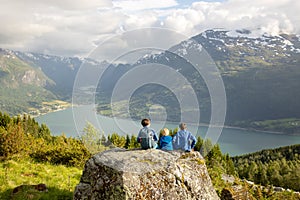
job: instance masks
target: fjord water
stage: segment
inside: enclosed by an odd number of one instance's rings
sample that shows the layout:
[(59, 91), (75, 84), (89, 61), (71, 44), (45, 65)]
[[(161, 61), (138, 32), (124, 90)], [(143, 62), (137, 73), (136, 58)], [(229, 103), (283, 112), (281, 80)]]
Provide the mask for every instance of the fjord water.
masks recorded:
[[(100, 115), (96, 115), (92, 106), (79, 106), (60, 111), (50, 113), (34, 118), (40, 123), (45, 123), (50, 129), (53, 135), (61, 135), (63, 132), (66, 136), (73, 137), (77, 137), (81, 134), (86, 122), (90, 122), (103, 133), (107, 135), (115, 132), (121, 135), (124, 134), (137, 134), (141, 127), (138, 121), (132, 123), (132, 120), (120, 119), (116, 120), (111, 118)], [(232, 128), (224, 128), (218, 140), (220, 146), (223, 153), (228, 153), (232, 156), (244, 154), (266, 149), (295, 144), (300, 144), (300, 136), (292, 135), (287, 135), (254, 131)], [(188, 124), (188, 129), (193, 133), (204, 138), (207, 130), (207, 126), (197, 126)], [(171, 129), (178, 127), (178, 123), (168, 123), (156, 122), (152, 120), (151, 127), (157, 130), (159, 130), (164, 127)], [(81, 116), (81, 120), (74, 120), (74, 113)], [(132, 130), (129, 132), (124, 132), (124, 130)]]

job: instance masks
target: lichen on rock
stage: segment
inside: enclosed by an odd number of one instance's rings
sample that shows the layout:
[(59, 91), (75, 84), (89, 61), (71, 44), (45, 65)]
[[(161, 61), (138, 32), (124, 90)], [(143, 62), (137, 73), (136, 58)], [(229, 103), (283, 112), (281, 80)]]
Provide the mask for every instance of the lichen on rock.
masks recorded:
[(219, 199), (213, 187), (203, 159), (199, 152), (186, 153), (177, 151), (170, 151), (168, 152), (154, 149), (148, 150), (135, 150), (114, 149), (95, 154), (86, 164), (80, 182), (76, 187), (74, 194), (74, 200), (79, 200), (112, 199), (117, 200), (130, 199), (134, 200), (141, 199), (163, 199), (167, 200), (180, 199), (205, 199), (210, 200)]

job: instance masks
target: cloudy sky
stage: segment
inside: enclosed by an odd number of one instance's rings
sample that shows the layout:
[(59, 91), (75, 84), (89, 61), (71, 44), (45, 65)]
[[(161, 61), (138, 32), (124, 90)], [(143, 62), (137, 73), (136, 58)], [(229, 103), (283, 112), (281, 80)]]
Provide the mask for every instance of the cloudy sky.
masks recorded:
[(240, 29), (244, 28), (254, 30), (259, 30), (274, 35), (284, 32), (300, 34), (300, 0), (280, 0), (276, 1), (270, 0), (194, 0), (91, 0), (4, 0), (0, 0), (1, 5), (0, 10), (0, 48), (44, 53), (48, 54), (68, 56), (82, 56), (87, 54), (100, 43), (113, 35), (137, 29), (153, 27), (166, 28), (176, 31), (189, 37), (211, 28)]

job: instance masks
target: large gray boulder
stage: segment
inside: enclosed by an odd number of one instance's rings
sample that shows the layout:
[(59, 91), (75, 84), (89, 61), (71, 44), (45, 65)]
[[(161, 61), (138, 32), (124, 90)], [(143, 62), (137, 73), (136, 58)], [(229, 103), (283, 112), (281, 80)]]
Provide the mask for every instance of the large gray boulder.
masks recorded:
[(190, 200), (194, 199), (203, 200), (212, 200), (219, 199), (216, 193), (209, 177), (205, 163), (202, 156), (197, 152), (188, 153), (173, 151), (167, 152), (159, 150), (135, 150), (113, 149), (95, 155), (90, 159), (86, 163), (80, 182), (76, 187), (74, 194), (74, 200), (94, 200), (99, 199), (108, 200), (139, 199), (144, 200), (148, 199), (181, 200)]

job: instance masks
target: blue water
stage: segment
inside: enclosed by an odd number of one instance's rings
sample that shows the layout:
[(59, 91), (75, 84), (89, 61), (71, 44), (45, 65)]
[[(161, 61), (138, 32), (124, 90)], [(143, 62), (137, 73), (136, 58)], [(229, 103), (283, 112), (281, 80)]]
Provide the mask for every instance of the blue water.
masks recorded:
[[(53, 135), (60, 135), (63, 133), (70, 137), (77, 137), (81, 134), (83, 129), (87, 122), (91, 122), (95, 127), (99, 129), (101, 133), (108, 134), (115, 132), (119, 134), (137, 134), (141, 127), (139, 123), (141, 122), (123, 119), (115, 119), (95, 114), (94, 109), (90, 106), (82, 106), (78, 107), (70, 108), (64, 110), (43, 115), (35, 118), (40, 123), (45, 123), (50, 129)], [(300, 136), (269, 133), (256, 131), (252, 131), (230, 128), (223, 128), (220, 136), (217, 141), (220, 146), (223, 153), (228, 153), (232, 156), (258, 151), (264, 149), (273, 148), (295, 144), (300, 144)], [(206, 126), (202, 126), (188, 125), (188, 129), (195, 135), (203, 138), (206, 136), (207, 128)], [(171, 123), (155, 122), (152, 121), (151, 127), (158, 131), (164, 127), (171, 129), (177, 128), (178, 124)]]

